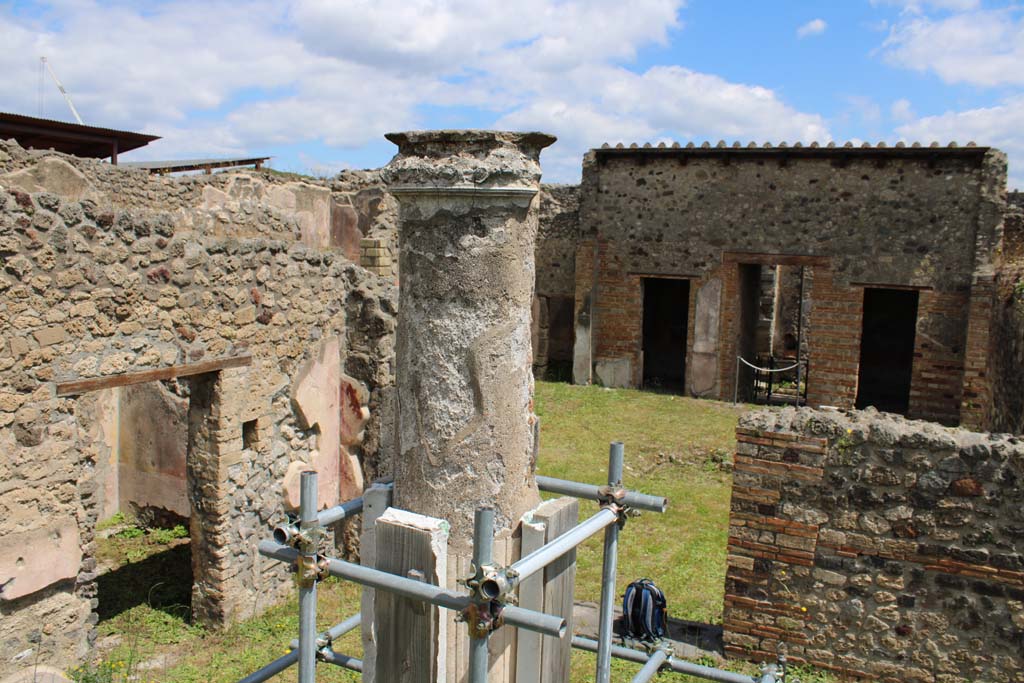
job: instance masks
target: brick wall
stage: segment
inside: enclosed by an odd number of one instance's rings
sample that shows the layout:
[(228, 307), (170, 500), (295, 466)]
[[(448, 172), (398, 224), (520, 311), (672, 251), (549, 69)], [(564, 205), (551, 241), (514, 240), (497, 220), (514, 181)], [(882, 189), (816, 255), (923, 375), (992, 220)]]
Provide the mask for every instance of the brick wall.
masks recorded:
[(805, 409), (748, 413), (738, 427), (730, 521), (724, 623), (727, 655), (772, 660), (777, 652), (847, 676), (895, 682), (1024, 681), (1024, 527), (1020, 513), (1024, 496), (1019, 484), (1024, 476), (1024, 442), (1016, 438), (972, 433), (869, 411), (847, 412)]
[(926, 290), (919, 293), (918, 311), (908, 417), (926, 419), (954, 425), (961, 419), (960, 403), (963, 389), (965, 364), (973, 362), (969, 349), (965, 355), (963, 330), (967, 329), (968, 315), (976, 313), (979, 302), (964, 293), (954, 293)]
[(360, 265), (380, 277), (391, 278), (394, 268), (394, 261), (388, 240), (381, 238), (363, 238), (360, 242)]
[(988, 415), (990, 377), (984, 373), (992, 346), (987, 340), (992, 296), (980, 274), (991, 271), (1001, 237), (1001, 188), (1005, 188), (1005, 155), (990, 149), (667, 149), (594, 149), (584, 160), (580, 210), (581, 231), (600, 245), (596, 289), (584, 277), (587, 294), (592, 295), (594, 365), (639, 384), (642, 322), (640, 279), (646, 276), (685, 277), (696, 287), (714, 277), (721, 277), (722, 293), (719, 311), (718, 398), (732, 397), (740, 303), (738, 263), (784, 264), (795, 258), (811, 263), (814, 279), (806, 295), (812, 303), (805, 319), (809, 350), (808, 401), (813, 405), (853, 406), (856, 401), (864, 288), (909, 288), (921, 292), (909, 415), (950, 423), (957, 423), (961, 409)]
[(596, 366), (608, 361), (620, 361), (624, 359), (629, 363), (629, 383), (625, 386), (638, 386), (641, 380), (640, 347), (642, 332), (642, 292), (639, 275), (626, 271), (622, 252), (618, 245), (603, 240), (598, 242), (596, 282), (596, 299), (601, 303), (594, 317), (593, 333), (595, 341), (593, 358)]
[(964, 360), (961, 418), (963, 425), (981, 429), (989, 425), (992, 406), (992, 381), (988, 368), (992, 354), (991, 339), (991, 332), (993, 321), (993, 307), (995, 296), (995, 284), (992, 277), (978, 278), (971, 288)]

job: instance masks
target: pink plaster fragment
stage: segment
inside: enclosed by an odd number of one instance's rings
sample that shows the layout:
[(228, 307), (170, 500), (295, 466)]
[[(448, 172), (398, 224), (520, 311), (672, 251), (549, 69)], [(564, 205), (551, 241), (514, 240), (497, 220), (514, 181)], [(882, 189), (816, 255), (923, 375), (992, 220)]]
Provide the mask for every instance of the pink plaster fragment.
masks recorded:
[(341, 458), (342, 462), (339, 493), (341, 500), (350, 500), (362, 495), (364, 484), (360, 463), (352, 448), (362, 442), (366, 423), (371, 415), (365, 404), (368, 392), (361, 383), (343, 374), (339, 385), (340, 425)]
[(340, 407), (340, 398), (336, 388), (340, 382), (340, 347), (338, 337), (325, 338), (320, 346), (319, 353), (304, 363), (297, 374), (292, 387), (292, 401), (301, 427), (309, 429), (315, 426), (319, 427), (318, 451), (311, 453), (310, 464), (318, 473), (318, 497), (321, 508), (339, 504), (339, 486), (341, 474)]
[(71, 517), (66, 517), (45, 528), (8, 535), (5, 540), (6, 551), (0, 554), (0, 599), (11, 600), (33, 593), (58, 581), (76, 577), (81, 563), (82, 555), (77, 521)]
[(364, 484), (360, 463), (352, 447), (361, 443), (369, 411), (366, 406), (368, 391), (359, 382), (343, 374), (341, 370), (340, 345), (337, 336), (323, 339), (318, 353), (301, 367), (292, 385), (292, 402), (301, 427), (308, 429), (317, 426), (319, 433), (317, 450), (311, 452), (309, 465), (319, 473), (318, 495), (321, 507), (327, 507), (361, 496)]

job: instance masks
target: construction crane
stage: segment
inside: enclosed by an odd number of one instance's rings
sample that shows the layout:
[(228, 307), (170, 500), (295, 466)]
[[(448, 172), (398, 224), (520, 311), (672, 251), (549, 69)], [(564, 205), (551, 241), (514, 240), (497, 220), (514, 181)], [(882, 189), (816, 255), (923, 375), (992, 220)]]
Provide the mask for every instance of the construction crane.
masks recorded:
[[(48, 72), (63, 96), (78, 124), (83, 125), (84, 124), (72, 101), (70, 96), (56, 75), (45, 56), (40, 56), (40, 67), (41, 71), (44, 69)], [(40, 92), (40, 97), (43, 95)]]

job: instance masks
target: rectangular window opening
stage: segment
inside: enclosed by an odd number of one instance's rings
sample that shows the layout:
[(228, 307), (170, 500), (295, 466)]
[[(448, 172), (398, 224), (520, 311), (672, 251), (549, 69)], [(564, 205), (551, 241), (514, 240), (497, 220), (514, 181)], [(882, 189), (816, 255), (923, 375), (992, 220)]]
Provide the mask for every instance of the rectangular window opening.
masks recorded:
[(243, 423), (242, 430), (243, 448), (255, 450), (258, 445), (258, 441), (257, 420), (254, 419)]

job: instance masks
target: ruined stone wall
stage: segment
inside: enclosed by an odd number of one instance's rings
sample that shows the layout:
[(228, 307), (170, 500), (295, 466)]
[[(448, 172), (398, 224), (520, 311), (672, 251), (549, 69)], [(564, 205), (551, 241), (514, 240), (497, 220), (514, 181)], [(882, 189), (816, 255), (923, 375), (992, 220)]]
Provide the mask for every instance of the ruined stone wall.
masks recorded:
[(1024, 442), (1017, 438), (950, 429), (867, 410), (852, 412), (789, 409), (748, 413), (739, 423), (730, 520), (724, 627), (728, 655), (770, 659), (783, 650), (792, 658), (849, 675), (895, 682), (1024, 681), (1021, 647), (1024, 625)]
[[(740, 322), (737, 307), (739, 267), (745, 264), (809, 266), (814, 280), (808, 291), (807, 331), (811, 366), (808, 389), (812, 402), (851, 406), (856, 396), (863, 292), (865, 287), (909, 288), (920, 291), (910, 415), (955, 423), (959, 419), (964, 385), (970, 386), (972, 404), (987, 401), (965, 378), (965, 366), (983, 384), (977, 358), (964, 356), (970, 330), (981, 346), (982, 321), (971, 324), (971, 314), (986, 302), (983, 285), (972, 300), (971, 290), (986, 271), (991, 278), (1005, 187), (1005, 156), (982, 148), (886, 149), (594, 149), (584, 161), (581, 208), (582, 246), (591, 245), (594, 277), (590, 291), (576, 296), (577, 303), (591, 299), (590, 361), (600, 382), (637, 387), (641, 378), (642, 279), (663, 275), (690, 279), (692, 295), (710, 286), (709, 294), (691, 301), (687, 354), (687, 390), (694, 395), (721, 397), (732, 394)], [(712, 324), (719, 329), (698, 343), (696, 324)]]
[[(33, 662), (65, 666), (82, 658), (90, 645), (97, 603), (94, 528), (103, 503), (103, 463), (110, 464), (110, 437), (104, 433), (104, 391), (58, 398), (55, 382), (113, 375), (250, 353), (252, 365), (189, 378), (187, 482), (194, 564), (193, 610), (198, 620), (219, 625), (264, 609), (290, 585), (278, 563), (260, 562), (254, 544), (282, 519), (282, 480), (295, 463), (335, 462), (342, 470), (321, 500), (330, 504), (353, 479), (352, 460), (360, 458), (371, 477), (379, 469), (381, 408), (366, 423), (360, 408), (386, 405), (393, 373), (394, 286), (346, 260), (343, 250), (303, 245), (301, 217), (235, 199), (221, 221), (204, 202), (203, 190), (225, 182), (238, 190), (241, 178), (165, 179), (57, 155), (23, 158), (25, 152), (4, 144), (0, 157), (15, 176), (0, 174), (0, 311), (4, 332), (0, 353), (0, 448), (4, 463), (0, 492), (0, 534), (6, 547), (22, 549), (0, 557), (0, 676)], [(68, 173), (84, 189), (77, 196), (40, 164)], [(47, 191), (25, 192), (24, 184), (42, 174)]]
[(26, 192), (50, 192), (67, 199), (90, 200), (113, 209), (134, 209), (143, 207), (168, 213), (175, 223), (203, 235), (245, 237), (261, 237), (302, 242), (310, 247), (339, 249), (349, 260), (359, 263), (361, 238), (394, 234), (396, 209), (393, 199), (385, 196), (376, 171), (345, 171), (334, 178), (326, 180), (269, 171), (233, 170), (207, 175), (160, 176), (143, 170), (112, 166), (108, 163), (45, 151), (23, 150), (15, 141), (0, 141), (0, 175), (4, 186)]
[(573, 302), (575, 291), (575, 254), (579, 241), (579, 185), (541, 185), (539, 225), (535, 254), (536, 272), (536, 288), (533, 315), (533, 337), (534, 373), (538, 378), (570, 380), (573, 346)]
[(1007, 212), (1004, 218), (1004, 235), (1002, 261), (996, 280), (996, 300), (993, 313), (993, 338), (991, 350), (991, 364), (988, 371), (992, 381), (993, 394), (991, 422), (991, 430), (1020, 434), (1024, 433), (1024, 193), (1009, 194)]

